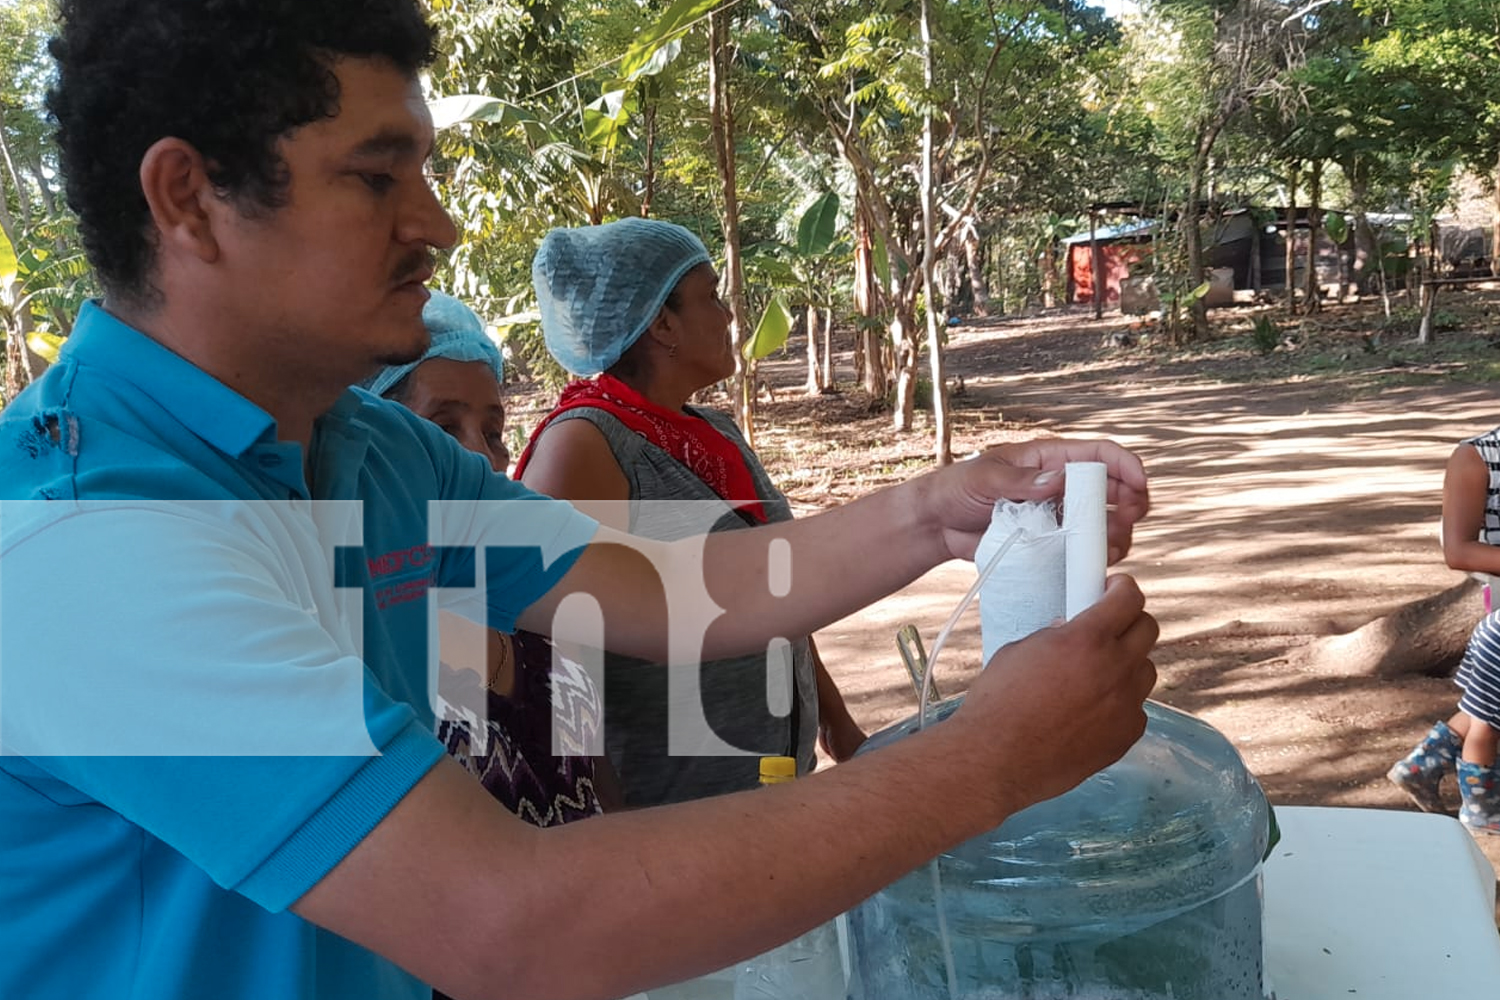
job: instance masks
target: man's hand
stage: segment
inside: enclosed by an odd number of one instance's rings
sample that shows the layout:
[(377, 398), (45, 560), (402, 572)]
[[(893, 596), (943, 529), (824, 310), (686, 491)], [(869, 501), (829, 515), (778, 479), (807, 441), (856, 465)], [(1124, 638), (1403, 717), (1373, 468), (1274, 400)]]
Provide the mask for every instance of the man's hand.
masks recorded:
[(1062, 793), (1122, 756), (1143, 733), (1146, 721), (1142, 703), (1155, 685), (1156, 669), (1148, 657), (1160, 630), (1155, 620), (1144, 611), (1144, 598), (1133, 580), (1123, 575), (1111, 578), (1100, 601), (1065, 624), (1049, 628), (1001, 648), (971, 686), (963, 704), (950, 722), (963, 721), (971, 730), (964, 745), (994, 756), (994, 789), (1006, 811), (1015, 811)]
[(983, 532), (989, 525), (994, 503), (1000, 499), (1019, 501), (1042, 500), (1060, 496), (1064, 489), (1064, 466), (1070, 462), (1103, 462), (1107, 468), (1109, 564), (1119, 561), (1129, 550), (1134, 524), (1146, 514), (1150, 504), (1145, 470), (1138, 456), (1118, 445), (1104, 440), (1042, 439), (997, 446), (972, 459), (952, 466), (936, 474), (930, 485), (927, 508), (943, 527), (946, 545), (952, 557), (971, 559)]

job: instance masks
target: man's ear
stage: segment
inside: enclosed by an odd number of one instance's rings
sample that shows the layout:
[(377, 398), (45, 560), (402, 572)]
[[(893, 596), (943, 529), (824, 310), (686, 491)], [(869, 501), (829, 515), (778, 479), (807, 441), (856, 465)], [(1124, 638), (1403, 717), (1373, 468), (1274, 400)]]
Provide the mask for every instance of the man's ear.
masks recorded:
[(213, 229), (214, 209), (219, 199), (208, 177), (202, 155), (193, 145), (175, 137), (166, 137), (159, 140), (147, 149), (140, 164), (139, 177), (143, 193), (158, 233), (159, 245), (163, 251), (187, 254), (207, 262), (217, 259), (219, 249)]

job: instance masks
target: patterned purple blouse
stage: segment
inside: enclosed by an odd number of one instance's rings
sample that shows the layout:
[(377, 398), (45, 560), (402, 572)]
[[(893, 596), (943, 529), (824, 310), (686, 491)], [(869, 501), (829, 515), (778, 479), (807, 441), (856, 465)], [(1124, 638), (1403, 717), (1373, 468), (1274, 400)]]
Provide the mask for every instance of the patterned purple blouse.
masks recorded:
[[(472, 773), (504, 807), (539, 828), (585, 819), (602, 811), (594, 784), (595, 766), (589, 747), (603, 747), (599, 732), (602, 702), (591, 677), (578, 665), (558, 655), (555, 665), (552, 645), (544, 636), (520, 631), (511, 638), (515, 667), (514, 692), (508, 697), (486, 690), (477, 674), (441, 666), (440, 690), (443, 694), (437, 734), (448, 752)], [(553, 754), (554, 739), (562, 755)]]

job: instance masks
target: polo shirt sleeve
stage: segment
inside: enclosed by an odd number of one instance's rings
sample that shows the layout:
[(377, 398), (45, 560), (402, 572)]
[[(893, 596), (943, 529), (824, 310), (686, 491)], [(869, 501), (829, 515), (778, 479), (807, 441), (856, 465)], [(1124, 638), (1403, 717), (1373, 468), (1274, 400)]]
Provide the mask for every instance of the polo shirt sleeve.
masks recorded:
[[(559, 583), (597, 533), (599, 523), (567, 502), (539, 494), (501, 474), (494, 473), (485, 459), (462, 448), (437, 427), (421, 420), (439, 477), (438, 495), (450, 499), (429, 504), (429, 529), (433, 539), (480, 555), (485, 580), (483, 609), (461, 596), (447, 599), (444, 606), (504, 632), (512, 632), (519, 615)], [(466, 558), (445, 569), (451, 574), (473, 575), (473, 563)]]
[(275, 912), (295, 902), (351, 850), (441, 757), (441, 747), (404, 704), (393, 701), (369, 675), (339, 613), (340, 600), (359, 600), (308, 569), (317, 543), (290, 530), (296, 520), (283, 505), (228, 503), (219, 505), (107, 504), (58, 516), (44, 526), (10, 531), (0, 522), (0, 753), (19, 754), (181, 853), (217, 882)]

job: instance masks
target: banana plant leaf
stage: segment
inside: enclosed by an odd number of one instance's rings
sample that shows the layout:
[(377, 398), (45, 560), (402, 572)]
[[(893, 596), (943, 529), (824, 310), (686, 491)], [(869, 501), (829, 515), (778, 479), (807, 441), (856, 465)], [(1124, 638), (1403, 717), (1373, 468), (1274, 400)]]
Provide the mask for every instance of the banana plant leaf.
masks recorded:
[(778, 294), (772, 297), (760, 319), (753, 334), (742, 347), (742, 354), (747, 361), (759, 360), (780, 349), (786, 343), (793, 324), (793, 317), (782, 295)]

